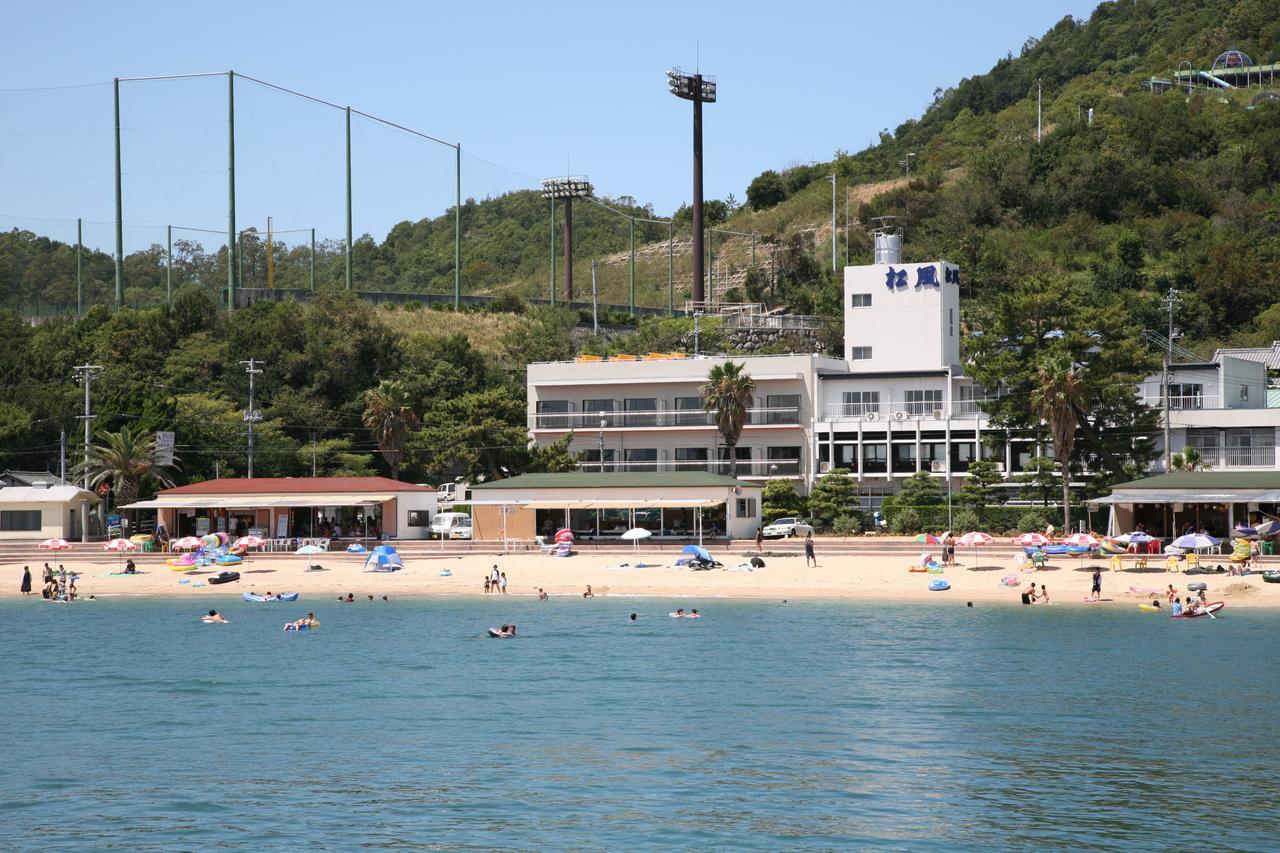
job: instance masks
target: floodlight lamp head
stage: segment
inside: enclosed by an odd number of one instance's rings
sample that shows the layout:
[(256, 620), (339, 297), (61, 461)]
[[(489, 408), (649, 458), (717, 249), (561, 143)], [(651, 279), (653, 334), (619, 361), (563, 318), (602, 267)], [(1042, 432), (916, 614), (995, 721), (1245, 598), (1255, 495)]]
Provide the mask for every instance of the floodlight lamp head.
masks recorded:
[(683, 99), (708, 103), (715, 103), (717, 90), (715, 76), (696, 74), (686, 74), (677, 67), (667, 71), (668, 87), (671, 93)]
[(546, 179), (542, 183), (542, 197), (556, 199), (583, 197), (590, 197), (593, 192), (593, 187), (586, 176), (572, 176)]

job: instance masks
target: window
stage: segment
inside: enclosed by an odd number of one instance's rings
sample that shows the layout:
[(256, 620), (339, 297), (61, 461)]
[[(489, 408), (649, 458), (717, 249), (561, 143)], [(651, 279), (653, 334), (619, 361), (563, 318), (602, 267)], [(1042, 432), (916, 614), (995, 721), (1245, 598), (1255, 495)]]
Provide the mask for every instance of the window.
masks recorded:
[(767, 469), (770, 476), (796, 476), (800, 474), (801, 447), (795, 446), (784, 446), (782, 447), (768, 447), (766, 453)]
[(757, 516), (756, 507), (756, 500), (753, 498), (738, 498), (736, 504), (736, 509), (737, 517), (742, 518), (754, 518)]
[(954, 309), (949, 309), (948, 313), (949, 319), (948, 325), (950, 338), (955, 336), (955, 330)]
[(966, 442), (964, 443), (959, 443), (951, 445), (951, 467), (953, 471), (960, 472), (967, 471), (970, 463), (974, 461), (974, 444)]
[(604, 449), (604, 465), (601, 467), (601, 452), (599, 448), (591, 448), (581, 451), (579, 461), (579, 469), (586, 471), (599, 471), (610, 472), (616, 470), (616, 451), (611, 448)]
[(962, 385), (957, 388), (958, 398), (956, 408), (957, 414), (966, 415), (980, 414), (982, 412), (981, 403), (987, 401), (990, 397), (983, 387), (975, 385)]
[(1275, 429), (1268, 428), (1252, 429), (1248, 428), (1226, 429), (1226, 443), (1224, 451), (1226, 467), (1240, 466), (1251, 467), (1267, 466), (1272, 467), (1275, 463)]
[(605, 421), (605, 426), (612, 427), (619, 425), (613, 413), (615, 409), (615, 401), (611, 399), (589, 399), (582, 402), (582, 428), (599, 428), (601, 421)]
[(862, 449), (863, 469), (864, 473), (884, 473), (887, 469), (887, 449), (885, 444), (863, 444)]
[(880, 397), (878, 391), (847, 391), (842, 393), (842, 408), (844, 416), (853, 417), (862, 417), (870, 413), (880, 413)]
[(570, 427), (570, 419), (567, 414), (570, 410), (568, 400), (546, 400), (536, 402), (537, 421), (537, 428), (552, 429), (564, 429)]
[(411, 527), (429, 527), (429, 512), (425, 511), (409, 511), (407, 515), (407, 524)]
[(916, 455), (916, 447), (914, 443), (907, 444), (893, 444), (892, 449), (892, 469), (894, 473), (912, 473), (917, 470)]
[[(752, 461), (752, 448), (748, 446), (734, 446), (734, 456), (737, 462), (737, 475), (742, 476), (752, 476), (756, 474)], [(718, 456), (720, 463), (717, 469), (717, 473), (729, 474), (728, 462), (729, 458), (728, 449), (721, 445), (718, 449)]]
[(1169, 406), (1171, 410), (1199, 410), (1203, 408), (1203, 385), (1198, 383), (1169, 383), (1168, 388)]
[(695, 426), (711, 424), (710, 414), (705, 411), (704, 402), (701, 397), (693, 396), (691, 397), (676, 397), (674, 401), (676, 413), (675, 418), (675, 426)]
[(907, 390), (905, 394), (906, 410), (908, 414), (919, 415), (931, 414), (936, 410), (942, 409), (942, 390)]
[(850, 348), (850, 353), (849, 357), (851, 361), (864, 360), (870, 360), (872, 357), (872, 348), (868, 346), (859, 347), (855, 346)]
[(676, 471), (707, 471), (708, 448), (702, 447), (675, 448)]
[(1248, 385), (1242, 384), (1239, 387), (1239, 399), (1242, 401), (1249, 401), (1249, 389)]
[(946, 443), (932, 442), (921, 444), (921, 468), (933, 472), (936, 468), (940, 471), (946, 471)]
[(872, 294), (861, 294), (855, 293), (851, 295), (851, 308), (867, 308), (871, 307), (872, 301)]
[(9, 511), (0, 511), (0, 531), (38, 531), (42, 529), (42, 514), (40, 510), (11, 510)]
[(626, 426), (657, 426), (657, 398), (630, 398), (624, 400), (624, 409), (627, 413), (626, 418)]
[(766, 395), (766, 401), (765, 424), (799, 424), (799, 417), (800, 395)]
[(630, 449), (624, 450), (624, 460), (626, 464), (626, 470), (630, 472), (652, 472), (657, 470), (657, 449)]

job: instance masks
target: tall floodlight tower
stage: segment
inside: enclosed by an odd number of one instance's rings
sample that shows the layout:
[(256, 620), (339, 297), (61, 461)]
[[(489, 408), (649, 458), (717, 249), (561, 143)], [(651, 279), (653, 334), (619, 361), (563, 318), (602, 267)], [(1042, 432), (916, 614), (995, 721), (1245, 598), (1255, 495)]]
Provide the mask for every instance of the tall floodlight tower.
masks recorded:
[(715, 78), (698, 73), (685, 75), (678, 67), (668, 70), (667, 75), (669, 91), (678, 97), (693, 102), (693, 191), (692, 206), (693, 252), (692, 301), (699, 304), (705, 302), (703, 207), (702, 126), (702, 104), (716, 102), (717, 90)]
[(572, 199), (591, 196), (593, 188), (586, 176), (567, 176), (560, 178), (550, 178), (542, 182), (542, 194), (544, 198), (563, 200), (563, 250), (564, 254), (563, 273), (563, 300), (567, 306), (573, 298), (572, 261)]

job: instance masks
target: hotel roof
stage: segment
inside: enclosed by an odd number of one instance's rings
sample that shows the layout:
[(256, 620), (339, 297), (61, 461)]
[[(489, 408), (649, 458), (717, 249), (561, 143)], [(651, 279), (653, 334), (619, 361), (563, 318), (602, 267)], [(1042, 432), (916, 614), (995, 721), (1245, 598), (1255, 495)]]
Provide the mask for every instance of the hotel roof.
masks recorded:
[(377, 492), (434, 492), (434, 489), (383, 477), (304, 477), (300, 478), (223, 478), (190, 484), (157, 492), (157, 496), (210, 495), (263, 495), (323, 493), (327, 494)]
[(642, 488), (737, 487), (742, 486), (760, 488), (759, 485), (712, 473), (691, 471), (687, 472), (630, 472), (608, 473), (580, 472), (527, 474), (500, 480), (472, 485), (472, 490), (499, 489), (573, 489), (596, 488)]

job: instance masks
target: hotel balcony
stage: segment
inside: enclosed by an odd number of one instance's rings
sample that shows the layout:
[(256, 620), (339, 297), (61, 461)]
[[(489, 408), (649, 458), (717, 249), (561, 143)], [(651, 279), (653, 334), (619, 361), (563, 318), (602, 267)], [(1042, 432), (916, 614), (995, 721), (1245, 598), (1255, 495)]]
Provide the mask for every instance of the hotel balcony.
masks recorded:
[[(942, 402), (898, 401), (889, 400), (876, 402), (856, 402), (827, 404), (822, 410), (820, 420), (827, 422), (844, 422), (885, 423), (944, 421), (948, 419), (948, 407)], [(973, 400), (952, 401), (950, 408), (950, 420), (983, 420), (987, 417), (981, 408), (981, 401)]]
[[(1273, 445), (1259, 447), (1236, 447), (1196, 448), (1200, 454), (1203, 466), (1211, 470), (1238, 469), (1273, 470), (1280, 467), (1277, 457), (1277, 450)], [(1163, 453), (1154, 462), (1152, 470), (1157, 472), (1165, 470)], [(1182, 452), (1180, 447), (1174, 452)]]
[[(590, 472), (645, 472), (702, 471), (728, 476), (730, 472), (729, 460), (695, 460), (627, 461), (606, 460), (602, 465), (597, 461), (582, 461), (578, 463), (579, 470)], [(801, 460), (793, 459), (756, 459), (744, 460), (737, 461), (737, 477), (744, 479), (797, 478), (802, 477)]]
[[(542, 412), (527, 416), (530, 431), (589, 431), (625, 429), (715, 429), (715, 413), (694, 409), (677, 410), (671, 409), (576, 412)], [(752, 408), (747, 411), (747, 427), (780, 427), (800, 425), (800, 411), (798, 407), (777, 407), (773, 408)]]

